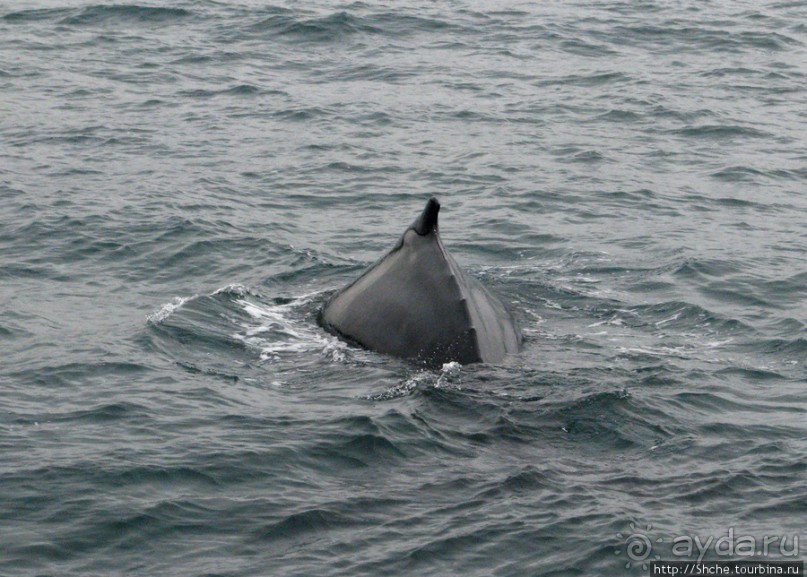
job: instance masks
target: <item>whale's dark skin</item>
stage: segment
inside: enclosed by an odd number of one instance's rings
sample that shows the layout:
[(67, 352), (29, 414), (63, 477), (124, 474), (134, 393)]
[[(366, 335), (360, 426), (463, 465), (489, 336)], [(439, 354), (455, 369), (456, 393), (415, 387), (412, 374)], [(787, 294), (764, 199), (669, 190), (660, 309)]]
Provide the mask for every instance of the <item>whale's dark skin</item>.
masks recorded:
[(440, 205), (436, 198), (431, 198), (418, 218), (405, 231), (395, 247), (354, 281), (332, 296), (319, 313), (319, 322), (325, 329), (367, 349), (437, 367), (452, 361), (466, 364), (478, 362), (493, 363), (501, 361), (506, 354), (518, 352), (521, 344), (521, 336), (516, 321), (500, 301), (474, 278), (466, 276), (444, 247), (438, 232), (438, 216)]

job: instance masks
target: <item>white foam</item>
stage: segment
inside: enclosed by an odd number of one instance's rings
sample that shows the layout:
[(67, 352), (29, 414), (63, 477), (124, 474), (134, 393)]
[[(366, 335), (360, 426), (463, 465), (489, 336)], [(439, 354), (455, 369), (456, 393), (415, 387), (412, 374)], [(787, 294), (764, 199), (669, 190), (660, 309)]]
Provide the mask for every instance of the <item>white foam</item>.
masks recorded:
[(215, 296), (221, 294), (232, 294), (243, 297), (247, 295), (253, 293), (247, 287), (239, 283), (234, 283), (220, 288), (213, 292), (211, 296)]
[(679, 311), (672, 316), (666, 319), (660, 320), (662, 321), (657, 321), (655, 324), (656, 327), (659, 327), (667, 323), (678, 320), (679, 319), (681, 315), (681, 311)]
[(376, 401), (381, 400), (388, 400), (410, 395), (417, 389), (432, 388), (436, 389), (447, 388), (461, 390), (460, 386), (462, 365), (458, 362), (453, 361), (443, 364), (439, 372), (428, 370), (419, 371), (397, 385), (390, 388), (379, 394), (369, 395), (363, 398)]
[(605, 325), (615, 326), (619, 327), (624, 326), (624, 320), (615, 315), (608, 319), (604, 320), (590, 324), (589, 323), (588, 328), (598, 327)]
[(282, 356), (315, 353), (339, 363), (348, 361), (348, 345), (336, 337), (327, 333), (300, 313), (302, 308), (321, 294), (316, 292), (303, 295), (283, 304), (272, 304), (258, 303), (242, 298), (234, 300), (254, 322), (240, 323), (243, 332), (235, 333), (233, 337), (242, 341), (251, 347), (258, 350), (262, 361), (273, 362), (279, 360)]
[(171, 303), (164, 304), (159, 310), (146, 317), (148, 322), (159, 324), (169, 317), (186, 303), (191, 300), (198, 297), (198, 295), (194, 295), (190, 297), (175, 297)]
[(443, 364), (439, 375), (434, 385), (435, 388), (439, 388), (450, 387), (460, 389), (459, 385), (462, 365), (459, 362), (453, 361), (448, 363)]

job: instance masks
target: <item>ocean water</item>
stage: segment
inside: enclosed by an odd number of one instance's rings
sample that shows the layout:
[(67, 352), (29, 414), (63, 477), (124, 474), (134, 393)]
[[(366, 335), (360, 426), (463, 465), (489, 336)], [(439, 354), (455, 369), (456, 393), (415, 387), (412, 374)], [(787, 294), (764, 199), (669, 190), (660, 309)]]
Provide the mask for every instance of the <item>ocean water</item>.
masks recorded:
[[(649, 560), (684, 558), (673, 546), (683, 538), (776, 538), (783, 547), (754, 553), (758, 558), (803, 559), (807, 541), (807, 53), (807, 2), (698, 1), (508, 2), (404, 0), (394, 4), (322, 2), (188, 1), (126, 3), (3, 0), (0, 14), (0, 576), (507, 576), (640, 575)], [(525, 350), (496, 366), (450, 364), (436, 372), (346, 345), (316, 326), (316, 312), (326, 298), (391, 247), (431, 195), (440, 197), (442, 240), (465, 269), (500, 295), (520, 321)], [(704, 558), (727, 558), (712, 547)]]

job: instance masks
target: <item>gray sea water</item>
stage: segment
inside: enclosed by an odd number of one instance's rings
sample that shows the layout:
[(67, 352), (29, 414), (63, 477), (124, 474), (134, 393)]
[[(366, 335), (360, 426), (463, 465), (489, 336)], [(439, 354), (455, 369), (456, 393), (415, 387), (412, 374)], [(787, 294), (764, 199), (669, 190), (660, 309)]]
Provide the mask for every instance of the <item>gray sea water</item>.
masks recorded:
[[(776, 538), (783, 547), (754, 551), (755, 558), (803, 559), (807, 540), (807, 1), (686, 0), (505, 2), (404, 0), (397, 3), (178, 1), (142, 4), (3, 0), (0, 17), (0, 576), (504, 576), (641, 575), (652, 559), (681, 559), (680, 539)], [(348, 346), (316, 326), (321, 302), (391, 247), (431, 195), (440, 197), (442, 240), (462, 266), (503, 298), (524, 327), (524, 351), (498, 365), (447, 366), (437, 372)], [(704, 558), (724, 559), (713, 546)]]

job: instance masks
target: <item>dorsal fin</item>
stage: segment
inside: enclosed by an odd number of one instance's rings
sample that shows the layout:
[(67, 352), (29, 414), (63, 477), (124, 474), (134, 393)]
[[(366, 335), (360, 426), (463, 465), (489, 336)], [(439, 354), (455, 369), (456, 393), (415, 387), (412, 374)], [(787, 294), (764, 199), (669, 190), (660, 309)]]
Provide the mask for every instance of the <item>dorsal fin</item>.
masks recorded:
[(440, 204), (436, 197), (433, 197), (428, 200), (424, 209), (417, 219), (413, 222), (412, 227), (418, 235), (423, 236), (431, 233), (437, 229), (438, 223), (438, 215), (440, 208)]

